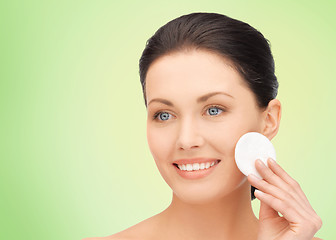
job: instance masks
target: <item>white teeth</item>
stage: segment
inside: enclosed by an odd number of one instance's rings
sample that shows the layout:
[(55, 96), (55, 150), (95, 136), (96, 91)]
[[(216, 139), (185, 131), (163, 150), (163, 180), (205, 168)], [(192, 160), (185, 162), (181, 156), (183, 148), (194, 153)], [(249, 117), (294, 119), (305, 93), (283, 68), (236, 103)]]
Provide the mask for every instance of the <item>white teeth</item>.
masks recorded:
[(186, 165), (187, 169), (185, 170), (189, 171), (192, 171), (192, 164), (188, 164)]
[(193, 170), (199, 170), (199, 163), (194, 163), (193, 166)]
[(187, 171), (195, 171), (205, 169), (207, 169), (215, 165), (216, 162), (217, 164), (217, 161), (213, 161), (215, 162), (198, 163), (190, 164), (183, 165), (183, 164), (178, 165), (178, 167), (180, 170)]

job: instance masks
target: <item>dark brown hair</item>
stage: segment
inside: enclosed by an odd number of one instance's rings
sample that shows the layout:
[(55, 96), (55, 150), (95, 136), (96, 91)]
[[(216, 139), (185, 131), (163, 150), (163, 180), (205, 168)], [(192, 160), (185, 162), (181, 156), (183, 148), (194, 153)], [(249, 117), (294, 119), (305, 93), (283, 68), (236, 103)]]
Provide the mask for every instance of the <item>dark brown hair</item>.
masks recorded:
[[(139, 62), (139, 73), (146, 107), (147, 107), (146, 94), (146, 77), (148, 69), (153, 62), (160, 57), (175, 51), (180, 51), (190, 49), (204, 49), (218, 54), (231, 61), (236, 70), (242, 75), (248, 86), (252, 91), (256, 97), (257, 103), (260, 108), (266, 108), (271, 100), (276, 98), (279, 84), (274, 73), (274, 60), (270, 48), (268, 40), (257, 30), (248, 24), (221, 14), (213, 13), (193, 13), (181, 16), (169, 22), (157, 30), (153, 36), (148, 40)], [(251, 200), (255, 198), (254, 193), (255, 189), (252, 185), (251, 190)]]

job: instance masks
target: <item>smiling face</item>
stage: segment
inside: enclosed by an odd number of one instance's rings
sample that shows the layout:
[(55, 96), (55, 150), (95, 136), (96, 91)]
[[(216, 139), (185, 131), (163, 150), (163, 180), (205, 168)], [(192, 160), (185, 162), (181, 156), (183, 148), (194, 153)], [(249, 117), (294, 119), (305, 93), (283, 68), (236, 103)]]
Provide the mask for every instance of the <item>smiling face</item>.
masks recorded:
[[(260, 132), (262, 128), (262, 111), (258, 108), (254, 94), (247, 86), (244, 80), (236, 70), (223, 57), (204, 50), (192, 50), (172, 53), (161, 57), (152, 63), (147, 73), (146, 86), (147, 110), (148, 114), (147, 123), (147, 138), (150, 150), (161, 174), (176, 196), (184, 201), (197, 203), (209, 201), (226, 196), (243, 185), (248, 184), (245, 176), (240, 172), (235, 163), (234, 156), (235, 145), (240, 137), (247, 132)], [(180, 159), (192, 159), (199, 158), (219, 159), (220, 161), (206, 176), (194, 179), (182, 177), (173, 162)]]

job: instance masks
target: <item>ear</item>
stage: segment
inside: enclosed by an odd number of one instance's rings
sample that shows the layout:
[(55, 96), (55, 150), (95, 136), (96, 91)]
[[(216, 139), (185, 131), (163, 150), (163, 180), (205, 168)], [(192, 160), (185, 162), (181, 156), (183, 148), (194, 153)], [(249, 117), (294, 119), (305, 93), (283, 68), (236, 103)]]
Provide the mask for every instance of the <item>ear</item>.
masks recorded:
[(263, 113), (263, 123), (264, 121), (262, 133), (271, 140), (277, 133), (279, 129), (280, 122), (281, 116), (281, 104), (279, 100), (278, 99), (274, 99), (269, 102), (269, 103), (266, 109)]

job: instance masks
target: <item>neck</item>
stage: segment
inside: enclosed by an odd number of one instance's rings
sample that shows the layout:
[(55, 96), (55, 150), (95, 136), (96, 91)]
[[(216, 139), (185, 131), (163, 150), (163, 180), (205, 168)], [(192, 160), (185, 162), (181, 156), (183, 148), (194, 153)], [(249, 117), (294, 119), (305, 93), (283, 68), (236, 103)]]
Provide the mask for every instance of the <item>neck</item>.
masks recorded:
[[(247, 182), (241, 186), (229, 195), (206, 204), (191, 204), (180, 200), (174, 193), (172, 201), (171, 205), (162, 213), (162, 221), (166, 229), (175, 229), (170, 235), (173, 239), (205, 239), (209, 240), (216, 239), (256, 239), (258, 227), (258, 220), (255, 216), (252, 209), (250, 197), (250, 186)], [(172, 237), (176, 235), (176, 238)]]

